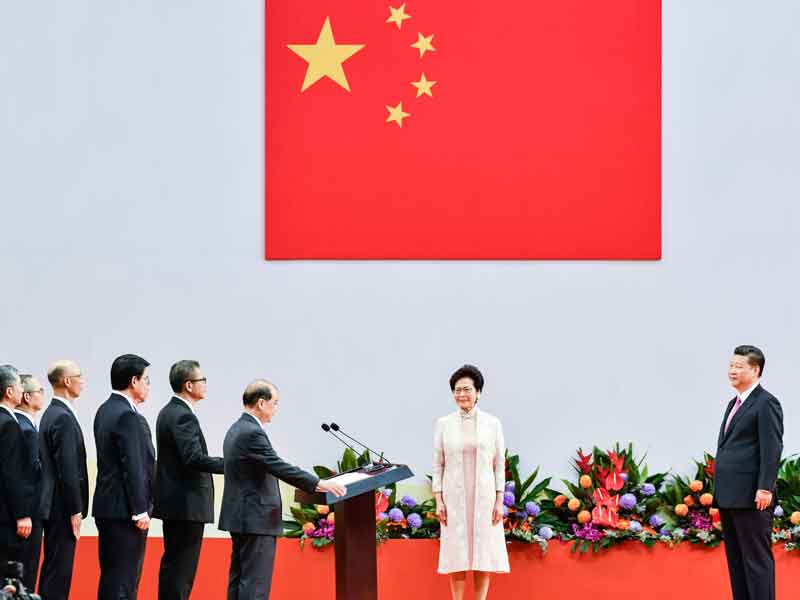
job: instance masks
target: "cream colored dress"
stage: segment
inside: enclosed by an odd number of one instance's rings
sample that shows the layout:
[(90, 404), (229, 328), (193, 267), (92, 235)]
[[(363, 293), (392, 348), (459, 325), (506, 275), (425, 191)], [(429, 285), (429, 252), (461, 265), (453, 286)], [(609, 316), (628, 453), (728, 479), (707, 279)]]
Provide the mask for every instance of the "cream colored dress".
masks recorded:
[(441, 532), (438, 572), (447, 573), (473, 570), (489, 572), (510, 572), (502, 522), (492, 526), (492, 513), (497, 491), (503, 491), (505, 482), (505, 448), (502, 426), (497, 418), (476, 408), (468, 413), (457, 411), (437, 420), (434, 434), (433, 491), (442, 493), (447, 513), (447, 525), (442, 525)]

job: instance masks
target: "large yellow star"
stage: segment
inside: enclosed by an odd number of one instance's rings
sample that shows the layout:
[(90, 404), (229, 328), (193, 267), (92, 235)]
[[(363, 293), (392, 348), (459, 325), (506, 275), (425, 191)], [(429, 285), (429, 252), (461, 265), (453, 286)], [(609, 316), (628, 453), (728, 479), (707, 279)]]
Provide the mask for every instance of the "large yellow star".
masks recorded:
[(411, 85), (417, 88), (417, 99), (424, 94), (430, 97), (434, 97), (433, 96), (431, 89), (437, 82), (427, 80), (425, 75), (426, 74), (422, 73), (420, 81), (412, 82), (411, 81)]
[(343, 63), (362, 49), (364, 45), (350, 45), (336, 44), (332, 30), (329, 17), (326, 17), (316, 43), (312, 45), (300, 45), (292, 44), (286, 45), (289, 49), (309, 63), (301, 90), (302, 93), (319, 80), (326, 76), (348, 91), (351, 91), (343, 68)]
[(389, 7), (390, 13), (390, 17), (386, 21), (386, 23), (396, 23), (398, 29), (401, 29), (403, 21), (411, 18), (411, 15), (405, 13), (405, 3), (398, 8)]
[(433, 33), (429, 36), (425, 37), (420, 33), (418, 33), (418, 41), (410, 46), (418, 49), (420, 53), (420, 58), (422, 58), (426, 51), (435, 51), (435, 49), (432, 45)]
[(398, 126), (402, 128), (403, 120), (404, 119), (410, 116), (410, 113), (403, 112), (402, 105), (401, 101), (397, 106), (393, 107), (387, 105), (386, 108), (389, 112), (389, 115), (386, 120), (387, 123), (392, 122), (396, 122)]

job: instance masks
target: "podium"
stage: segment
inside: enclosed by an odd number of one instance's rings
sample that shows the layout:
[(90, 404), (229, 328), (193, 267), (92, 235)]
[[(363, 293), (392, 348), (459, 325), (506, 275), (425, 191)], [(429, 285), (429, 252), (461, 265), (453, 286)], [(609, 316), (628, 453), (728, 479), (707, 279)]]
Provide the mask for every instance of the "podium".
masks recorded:
[(407, 465), (392, 465), (380, 471), (371, 473), (363, 468), (341, 474), (329, 479), (346, 486), (347, 494), (339, 499), (331, 493), (308, 493), (297, 489), (295, 493), (295, 500), (303, 504), (334, 505), (335, 519), (335, 560), (336, 600), (377, 600), (377, 572), (375, 490), (414, 476)]

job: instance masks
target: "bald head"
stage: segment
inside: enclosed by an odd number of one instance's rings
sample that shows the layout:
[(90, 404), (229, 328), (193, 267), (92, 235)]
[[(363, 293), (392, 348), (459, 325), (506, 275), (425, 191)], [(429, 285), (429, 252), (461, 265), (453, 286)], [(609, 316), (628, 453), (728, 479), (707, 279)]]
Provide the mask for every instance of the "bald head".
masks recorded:
[(68, 400), (76, 400), (80, 395), (83, 387), (82, 374), (79, 366), (75, 361), (69, 360), (58, 360), (52, 364), (48, 370), (47, 375), (48, 380), (53, 389), (55, 395)]
[(243, 395), (243, 404), (247, 407), (253, 407), (262, 399), (268, 402), (277, 394), (277, 389), (272, 383), (265, 379), (257, 379), (248, 384)]

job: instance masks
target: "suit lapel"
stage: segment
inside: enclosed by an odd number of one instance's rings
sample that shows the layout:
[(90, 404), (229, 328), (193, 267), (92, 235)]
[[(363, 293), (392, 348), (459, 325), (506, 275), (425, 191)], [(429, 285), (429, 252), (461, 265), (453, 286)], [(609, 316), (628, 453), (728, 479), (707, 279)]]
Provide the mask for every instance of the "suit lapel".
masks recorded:
[(730, 400), (727, 406), (720, 428), (718, 438), (718, 448), (722, 446), (723, 443), (726, 436), (725, 426), (727, 422), (730, 413), (735, 403), (736, 399), (735, 397)]
[[(729, 437), (739, 421), (742, 419), (743, 415), (752, 410), (759, 400), (762, 389), (759, 383), (754, 389), (736, 413), (732, 418), (729, 426), (723, 437), (723, 443)], [(727, 414), (726, 416), (726, 422), (727, 420)]]

